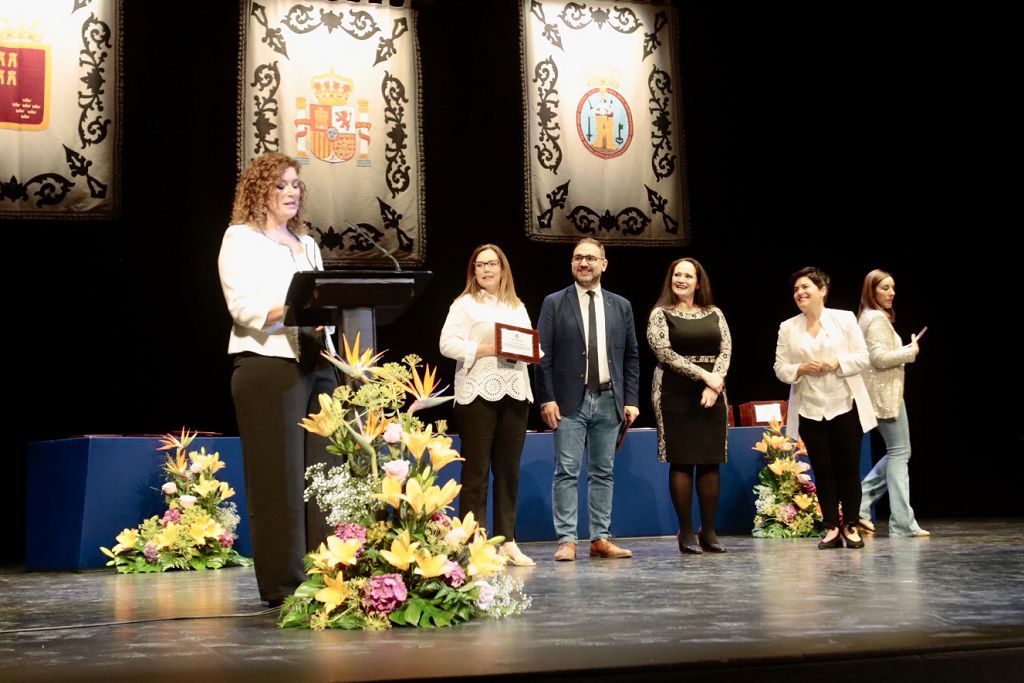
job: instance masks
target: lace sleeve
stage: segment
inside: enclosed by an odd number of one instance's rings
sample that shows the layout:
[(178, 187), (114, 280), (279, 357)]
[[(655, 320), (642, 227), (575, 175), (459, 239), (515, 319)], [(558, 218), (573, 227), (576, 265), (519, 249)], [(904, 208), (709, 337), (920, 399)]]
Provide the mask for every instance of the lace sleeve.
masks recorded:
[(731, 335), (728, 325), (721, 310), (716, 307), (713, 310), (718, 316), (721, 339), (719, 352), (713, 367), (713, 372), (720, 375), (724, 378), (727, 374), (730, 365), (732, 348)]
[(669, 338), (668, 326), (664, 311), (659, 308), (654, 310), (650, 315), (647, 336), (650, 347), (661, 364), (677, 373), (697, 381), (704, 381), (705, 371), (695, 364), (687, 360), (672, 350)]

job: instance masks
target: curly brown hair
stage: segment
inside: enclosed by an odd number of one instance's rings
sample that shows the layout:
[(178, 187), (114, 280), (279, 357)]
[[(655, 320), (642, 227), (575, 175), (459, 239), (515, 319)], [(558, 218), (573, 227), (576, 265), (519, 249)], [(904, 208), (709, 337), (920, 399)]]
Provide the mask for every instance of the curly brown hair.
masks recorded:
[[(233, 203), (231, 220), (232, 224), (243, 224), (260, 229), (264, 227), (267, 217), (268, 199), (287, 168), (291, 167), (299, 174), (299, 164), (292, 158), (282, 153), (272, 152), (255, 158), (242, 173), (237, 184)], [(299, 212), (288, 221), (288, 227), (292, 232), (301, 235), (307, 232), (304, 216), (306, 193), (305, 184), (300, 181)]]

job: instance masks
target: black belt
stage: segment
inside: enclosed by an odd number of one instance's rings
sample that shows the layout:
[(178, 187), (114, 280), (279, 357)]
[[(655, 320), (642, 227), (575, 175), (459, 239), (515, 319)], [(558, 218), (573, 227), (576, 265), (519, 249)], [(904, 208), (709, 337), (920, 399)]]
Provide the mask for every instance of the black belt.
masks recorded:
[(597, 386), (597, 391), (592, 393), (601, 393), (612, 390), (612, 382), (611, 381), (603, 383)]

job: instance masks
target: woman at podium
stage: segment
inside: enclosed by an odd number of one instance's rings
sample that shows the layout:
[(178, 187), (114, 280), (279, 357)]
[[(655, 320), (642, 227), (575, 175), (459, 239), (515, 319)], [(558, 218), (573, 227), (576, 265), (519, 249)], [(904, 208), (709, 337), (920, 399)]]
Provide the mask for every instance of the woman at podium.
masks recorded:
[(301, 217), (306, 190), (298, 175), (299, 165), (285, 154), (273, 153), (256, 158), (242, 174), (235, 191), (231, 222), (224, 235), (218, 261), (220, 280), (232, 323), (228, 349), (233, 361), (231, 385), (243, 455), (250, 530), (260, 597), (272, 605), (280, 604), (306, 577), (302, 561), (307, 549), (315, 548), (329, 531), (323, 516), (312, 503), (308, 509), (303, 501), (305, 468), (326, 458), (327, 439), (304, 431), (298, 424), (304, 416), (319, 409), (318, 394), (332, 392), (337, 383), (332, 367), (320, 355), (320, 349), (331, 341), (320, 331), (283, 325), (285, 297), (294, 272), (324, 269), (317, 243), (306, 233)]
[(454, 414), (461, 439), (463, 462), (459, 511), (462, 517), (471, 511), (481, 525), (486, 523), (489, 471), (493, 473), (493, 535), (503, 535), (506, 540), (499, 550), (513, 565), (530, 566), (535, 563), (514, 543), (520, 460), (524, 443), (529, 407), (533, 397), (526, 363), (496, 356), (495, 323), (533, 329), (528, 313), (516, 293), (508, 259), (498, 245), (484, 244), (475, 249), (469, 260), (464, 290), (451, 306), (441, 334), (439, 346), (442, 354), (456, 361)]

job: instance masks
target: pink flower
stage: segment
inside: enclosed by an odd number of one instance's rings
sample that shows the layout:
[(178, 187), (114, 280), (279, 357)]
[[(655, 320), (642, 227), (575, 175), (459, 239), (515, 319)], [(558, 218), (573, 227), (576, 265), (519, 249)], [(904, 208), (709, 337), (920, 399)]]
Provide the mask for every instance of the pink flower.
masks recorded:
[(495, 588), (486, 582), (477, 582), (478, 589), (477, 606), (481, 609), (488, 610), (495, 596)]
[(790, 524), (793, 521), (797, 514), (797, 509), (792, 503), (786, 503), (779, 506), (778, 515), (779, 520), (786, 524)]
[(465, 572), (459, 564), (451, 560), (447, 560), (444, 566), (443, 575), (450, 580), (450, 584), (454, 587), (457, 588), (465, 584), (466, 578)]
[(163, 525), (165, 526), (169, 523), (179, 523), (182, 514), (180, 509), (176, 508), (169, 508), (164, 514), (162, 520)]
[(401, 441), (402, 431), (402, 426), (392, 421), (388, 426), (383, 433), (383, 438), (387, 444), (395, 444)]
[(225, 531), (219, 538), (219, 542), (222, 547), (229, 548), (233, 547), (234, 542), (234, 538), (229, 531)]
[(354, 523), (343, 523), (335, 526), (335, 535), (341, 540), (350, 540), (355, 539), (365, 544), (366, 540), (366, 528), (360, 524)]
[(407, 477), (409, 470), (409, 462), (403, 458), (386, 463), (383, 467), (384, 472), (391, 477), (403, 480)]
[(801, 487), (806, 494), (814, 494), (816, 491), (816, 486), (814, 482), (809, 480), (805, 482), (801, 482)]
[(369, 579), (362, 598), (362, 605), (366, 611), (384, 615), (389, 614), (407, 600), (408, 592), (401, 575), (395, 573), (374, 576)]
[(436, 523), (448, 528), (452, 527), (450, 518), (446, 515), (440, 512), (435, 512), (432, 516), (431, 520)]
[(147, 561), (151, 563), (157, 559), (158, 555), (158, 551), (156, 545), (151, 541), (147, 542), (144, 548), (143, 553)]
[(176, 484), (173, 482), (166, 482), (161, 488), (162, 492), (167, 495), (174, 495), (178, 490)]

